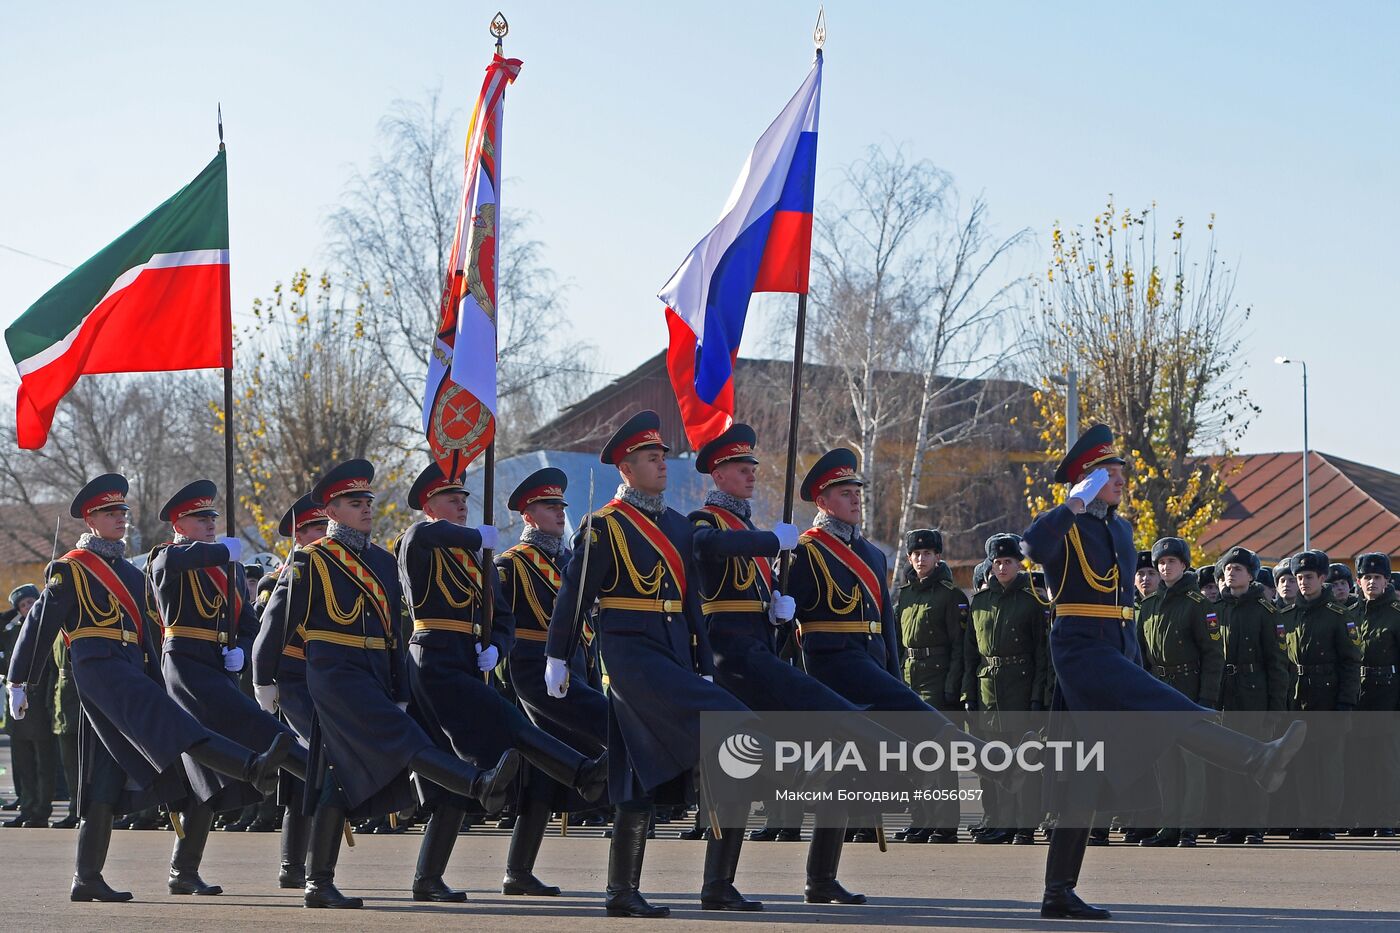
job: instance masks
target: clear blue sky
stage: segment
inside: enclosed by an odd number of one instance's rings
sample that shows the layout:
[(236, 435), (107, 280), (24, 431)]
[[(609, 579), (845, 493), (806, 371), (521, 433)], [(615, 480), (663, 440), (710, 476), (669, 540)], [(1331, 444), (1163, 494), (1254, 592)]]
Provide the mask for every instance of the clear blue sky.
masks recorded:
[[(1264, 410), (1243, 444), (1246, 451), (1299, 448), (1299, 372), (1271, 363), (1280, 352), (1310, 361), (1313, 447), (1400, 471), (1394, 419), (1364, 437), (1365, 405), (1393, 414), (1400, 363), (1394, 230), (1400, 156), (1400, 3), (874, 3), (831, 0), (817, 198), (834, 183), (833, 170), (873, 142), (895, 142), (951, 171), (963, 192), (986, 194), (999, 229), (1033, 228), (1090, 220), (1110, 192), (1125, 207), (1157, 201), (1164, 214), (1200, 223), (1214, 210), (1223, 254), (1240, 266), (1238, 297), (1255, 308), (1245, 347), (1246, 384)], [(234, 301), (239, 310), (297, 267), (324, 264), (324, 217), (376, 145), (376, 123), (392, 102), (441, 86), (446, 101), (469, 110), (491, 48), (486, 26), (498, 3), (299, 2), (4, 4), (0, 15), (0, 244), (68, 264), (78, 264), (196, 173), (215, 152), (214, 102), (223, 102), (230, 153)], [(579, 336), (600, 346), (605, 370), (621, 372), (660, 349), (666, 337), (656, 291), (719, 212), (747, 149), (801, 81), (809, 65), (815, 3), (510, 3), (507, 52), (526, 63), (506, 102), (506, 201), (535, 212), (550, 262), (570, 286), (568, 312)], [(0, 323), (6, 324), (63, 275), (63, 270), (0, 248)]]

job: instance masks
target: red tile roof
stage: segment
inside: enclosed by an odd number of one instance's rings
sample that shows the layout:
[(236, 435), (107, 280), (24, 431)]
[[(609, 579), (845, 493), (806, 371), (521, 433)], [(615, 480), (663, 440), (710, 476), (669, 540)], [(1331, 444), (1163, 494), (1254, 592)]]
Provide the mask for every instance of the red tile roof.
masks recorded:
[[(1372, 550), (1400, 555), (1400, 475), (1313, 450), (1308, 462), (1311, 547), (1325, 551), (1335, 560), (1350, 563), (1355, 556)], [(1198, 544), (1208, 553), (1219, 553), (1238, 544), (1257, 552), (1266, 563), (1281, 560), (1302, 549), (1302, 455), (1298, 451), (1234, 456), (1218, 463), (1227, 474), (1229, 500), (1222, 518), (1207, 529)]]

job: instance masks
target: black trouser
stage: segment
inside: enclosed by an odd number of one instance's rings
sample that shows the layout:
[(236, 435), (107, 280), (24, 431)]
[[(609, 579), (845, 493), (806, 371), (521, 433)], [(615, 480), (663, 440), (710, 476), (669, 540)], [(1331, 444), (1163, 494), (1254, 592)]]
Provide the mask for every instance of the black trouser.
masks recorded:
[(20, 799), (20, 814), (25, 821), (46, 822), (52, 814), (52, 804), (59, 760), (58, 745), (51, 730), (45, 729), (32, 736), (23, 733), (11, 736), (11, 756), (15, 774), (15, 782)]

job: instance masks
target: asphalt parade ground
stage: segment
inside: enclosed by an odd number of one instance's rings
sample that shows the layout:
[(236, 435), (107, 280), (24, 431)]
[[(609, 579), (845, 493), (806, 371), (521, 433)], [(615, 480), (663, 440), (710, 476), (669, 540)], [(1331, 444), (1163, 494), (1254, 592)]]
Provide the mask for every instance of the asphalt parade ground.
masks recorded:
[(105, 875), (110, 883), (136, 895), (126, 904), (72, 904), (66, 896), (74, 862), (72, 830), (0, 829), (0, 913), (8, 930), (291, 930), (441, 930), (447, 925), (475, 930), (613, 930), (644, 927), (668, 931), (715, 929), (723, 922), (758, 929), (825, 926), (978, 930), (1025, 929), (1282, 929), (1337, 930), (1400, 929), (1400, 907), (1393, 882), (1400, 866), (1400, 845), (1389, 839), (1351, 839), (1330, 843), (1277, 842), (1261, 847), (1215, 847), (1207, 842), (1195, 849), (1141, 849), (1120, 844), (1089, 849), (1080, 888), (1086, 898), (1115, 912), (1111, 925), (1040, 920), (1036, 914), (1046, 847), (1037, 846), (909, 845), (892, 842), (883, 855), (874, 844), (847, 845), (839, 877), (847, 886), (871, 896), (869, 905), (854, 907), (804, 905), (801, 901), (806, 843), (759, 842), (746, 844), (737, 882), (744, 894), (764, 900), (767, 910), (753, 914), (702, 912), (697, 901), (704, 843), (673, 838), (683, 824), (664, 824), (648, 848), (641, 889), (650, 900), (673, 908), (669, 920), (649, 922), (605, 917), (601, 908), (608, 844), (597, 829), (573, 829), (561, 840), (555, 823), (539, 857), (536, 874), (565, 891), (560, 898), (505, 897), (498, 890), (509, 835), (505, 830), (475, 828), (460, 838), (445, 880), (469, 893), (467, 904), (416, 904), (409, 892), (420, 836), (416, 831), (398, 835), (358, 837), (354, 849), (343, 849), (337, 880), (342, 892), (366, 898), (362, 911), (306, 911), (297, 892), (276, 888), (278, 835), (219, 832), (211, 837), (201, 874), (226, 890), (220, 897), (171, 897), (164, 885), (173, 836), (169, 831), (116, 831)]

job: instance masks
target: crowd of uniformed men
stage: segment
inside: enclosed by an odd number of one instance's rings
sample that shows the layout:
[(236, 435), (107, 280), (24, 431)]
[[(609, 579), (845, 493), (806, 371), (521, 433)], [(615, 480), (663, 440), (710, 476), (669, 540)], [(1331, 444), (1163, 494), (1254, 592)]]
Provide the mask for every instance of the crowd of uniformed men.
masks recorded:
[[(714, 480), (703, 506), (684, 516), (666, 503), (667, 450), (655, 412), (641, 412), (618, 429), (601, 453), (623, 476), (615, 496), (565, 541), (565, 474), (545, 467), (521, 482), (508, 501), (525, 525), (519, 543), (494, 556), (496, 529), (469, 526), (463, 479), (427, 465), (407, 493), (422, 518), (383, 548), (372, 540), (374, 466), (358, 459), (331, 468), (287, 511), (278, 530), (295, 544), (286, 563), (256, 581), (237, 539), (216, 536), (216, 486), (201, 479), (174, 493), (160, 514), (174, 532), (137, 570), (125, 553), (127, 480), (115, 473), (91, 480), (70, 507), (89, 529), (48, 571), (45, 586), (14, 589), (6, 643), (11, 747), (20, 814), (5, 826), (47, 826), (57, 783), (75, 800), (62, 826), (79, 828), (73, 900), (126, 900), (101, 875), (114, 822), (172, 826), (177, 835), (168, 878), (171, 894), (219, 894), (199, 873), (211, 827), (281, 829), (278, 885), (301, 890), (306, 907), (361, 907), (333, 883), (341, 844), (359, 831), (394, 832), (427, 820), (411, 890), (416, 900), (465, 901), (442, 877), (462, 827), (499, 814), (512, 833), (501, 885), (506, 895), (558, 895), (533, 872), (549, 820), (612, 826), (605, 904), (609, 915), (665, 916), (639, 893), (644, 850), (657, 825), (700, 803), (694, 837), (707, 839), (700, 897), (704, 909), (761, 910), (734, 886), (751, 801), (722, 799), (705, 787), (698, 714), (708, 710), (922, 711), (941, 738), (1018, 741), (999, 714), (1045, 711), (1057, 695), (1050, 632), (1055, 609), (1019, 535), (991, 535), (969, 596), (953, 581), (939, 530), (907, 532), (908, 566), (891, 581), (884, 554), (860, 534), (861, 482), (854, 453), (841, 447), (819, 458), (800, 485), (818, 512), (812, 529), (754, 527), (756, 436), (740, 423), (698, 451), (693, 465)], [(1394, 710), (1400, 697), (1400, 608), (1387, 555), (1358, 555), (1353, 574), (1318, 551), (1305, 551), (1271, 569), (1241, 546), (1194, 571), (1189, 543), (1168, 537), (1136, 556), (1136, 617), (1142, 666), (1195, 703), (1216, 710), (1287, 711)], [(864, 903), (836, 880), (843, 842), (875, 839), (834, 813), (818, 814), (807, 860), (805, 898), (812, 903)], [(1296, 777), (1301, 793), (1338, 784), (1345, 768), (1395, 768), (1389, 737), (1356, 735)], [(1009, 801), (1030, 789), (1016, 775), (984, 778), (984, 820), (971, 831), (976, 843), (1034, 844), (1038, 827), (1009, 818)], [(957, 843), (960, 805), (954, 800), (914, 805), (904, 842)], [(1184, 753), (1157, 763), (1164, 801), (1209, 793), (1207, 765)], [(1216, 843), (1261, 843), (1268, 823), (1265, 795), (1239, 800), (1239, 827), (1214, 826)], [(1126, 839), (1145, 845), (1194, 845), (1201, 826), (1127, 827)], [(1341, 812), (1323, 826), (1290, 830), (1294, 838), (1328, 837), (1339, 824), (1354, 835), (1394, 835), (1393, 825), (1351, 825)], [(1049, 915), (1094, 916), (1071, 893), (1079, 862), (1067, 874)], [(771, 826), (748, 838), (800, 840), (799, 830)], [(1112, 459), (1080, 457), (1067, 482)], [(1107, 844), (1108, 828), (1092, 831), (1088, 844)]]

